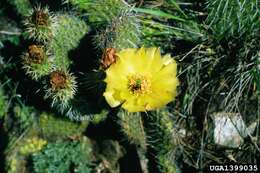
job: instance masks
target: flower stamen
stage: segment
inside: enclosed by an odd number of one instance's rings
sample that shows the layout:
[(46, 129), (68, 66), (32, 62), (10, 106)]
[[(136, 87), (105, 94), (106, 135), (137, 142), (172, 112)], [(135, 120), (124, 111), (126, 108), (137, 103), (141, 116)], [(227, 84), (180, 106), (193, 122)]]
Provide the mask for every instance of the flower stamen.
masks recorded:
[(134, 94), (140, 95), (141, 94), (149, 93), (151, 90), (150, 91), (151, 84), (150, 80), (145, 76), (139, 75), (133, 75), (129, 77), (128, 88), (129, 86), (130, 91)]

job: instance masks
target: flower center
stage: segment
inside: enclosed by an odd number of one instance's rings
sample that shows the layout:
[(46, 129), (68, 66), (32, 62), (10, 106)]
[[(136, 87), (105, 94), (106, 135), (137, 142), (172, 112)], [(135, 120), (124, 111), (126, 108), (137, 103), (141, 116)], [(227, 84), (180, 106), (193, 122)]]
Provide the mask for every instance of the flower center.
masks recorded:
[(128, 78), (129, 82), (128, 81), (128, 86), (130, 90), (133, 94), (138, 94), (136, 95), (144, 94), (150, 92), (151, 84), (150, 80), (145, 76), (141, 75), (133, 75)]

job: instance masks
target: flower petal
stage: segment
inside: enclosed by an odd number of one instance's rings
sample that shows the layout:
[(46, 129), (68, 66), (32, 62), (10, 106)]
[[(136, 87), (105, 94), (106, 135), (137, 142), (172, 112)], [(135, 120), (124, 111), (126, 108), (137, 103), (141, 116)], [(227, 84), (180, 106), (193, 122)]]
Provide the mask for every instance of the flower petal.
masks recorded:
[(106, 100), (111, 107), (116, 107), (120, 105), (121, 103), (121, 101), (116, 99), (114, 96), (114, 91), (107, 91), (103, 94)]

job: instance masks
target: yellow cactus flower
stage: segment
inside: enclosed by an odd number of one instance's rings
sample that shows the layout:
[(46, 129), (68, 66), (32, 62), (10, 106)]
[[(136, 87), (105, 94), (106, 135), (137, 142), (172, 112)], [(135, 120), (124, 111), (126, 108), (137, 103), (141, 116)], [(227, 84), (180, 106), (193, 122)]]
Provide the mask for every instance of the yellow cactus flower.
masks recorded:
[(173, 100), (177, 93), (176, 89), (179, 84), (179, 82), (176, 76), (177, 72), (177, 65), (173, 58), (169, 55), (161, 56), (159, 48), (142, 48), (138, 49), (125, 49), (115, 54), (117, 57), (116, 62), (111, 65), (106, 71), (106, 76), (105, 81), (107, 85), (104, 94), (105, 99), (111, 107), (115, 107), (121, 105), (125, 109), (130, 112), (135, 112), (153, 110), (164, 106)]

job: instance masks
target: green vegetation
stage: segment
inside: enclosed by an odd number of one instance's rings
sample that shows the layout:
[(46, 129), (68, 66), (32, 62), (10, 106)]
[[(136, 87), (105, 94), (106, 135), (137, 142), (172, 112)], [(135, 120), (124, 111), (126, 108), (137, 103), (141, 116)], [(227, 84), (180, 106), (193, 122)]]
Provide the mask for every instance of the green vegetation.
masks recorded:
[[(61, 1), (1, 0), (0, 9), (0, 172), (16, 173), (164, 173), (207, 172), (210, 164), (257, 164), (260, 159), (260, 129), (259, 125), (260, 117), (260, 35), (259, 4), (258, 0), (145, 0), (65, 0)], [(174, 57), (177, 64), (177, 76), (180, 82), (175, 100), (162, 107), (152, 111), (148, 107), (145, 112), (129, 112), (121, 107), (124, 102), (113, 108), (109, 106), (103, 95), (106, 88), (106, 70), (117, 62), (118, 52), (130, 48), (134, 48), (160, 47), (162, 56), (168, 54), (160, 69), (164, 69), (171, 60), (166, 58)], [(133, 82), (129, 77), (126, 90), (130, 87), (143, 91), (143, 87), (150, 87), (150, 82), (142, 83), (141, 78)], [(117, 74), (123, 74), (125, 69), (134, 74), (132, 63)], [(144, 65), (140, 63), (140, 70), (149, 67), (150, 63)], [(111, 93), (111, 99), (119, 95), (124, 93)], [(113, 85), (119, 88), (124, 84), (117, 83)], [(131, 105), (142, 103), (141, 99)], [(144, 96), (140, 91), (138, 97)], [(116, 74), (113, 78), (121, 78)]]

